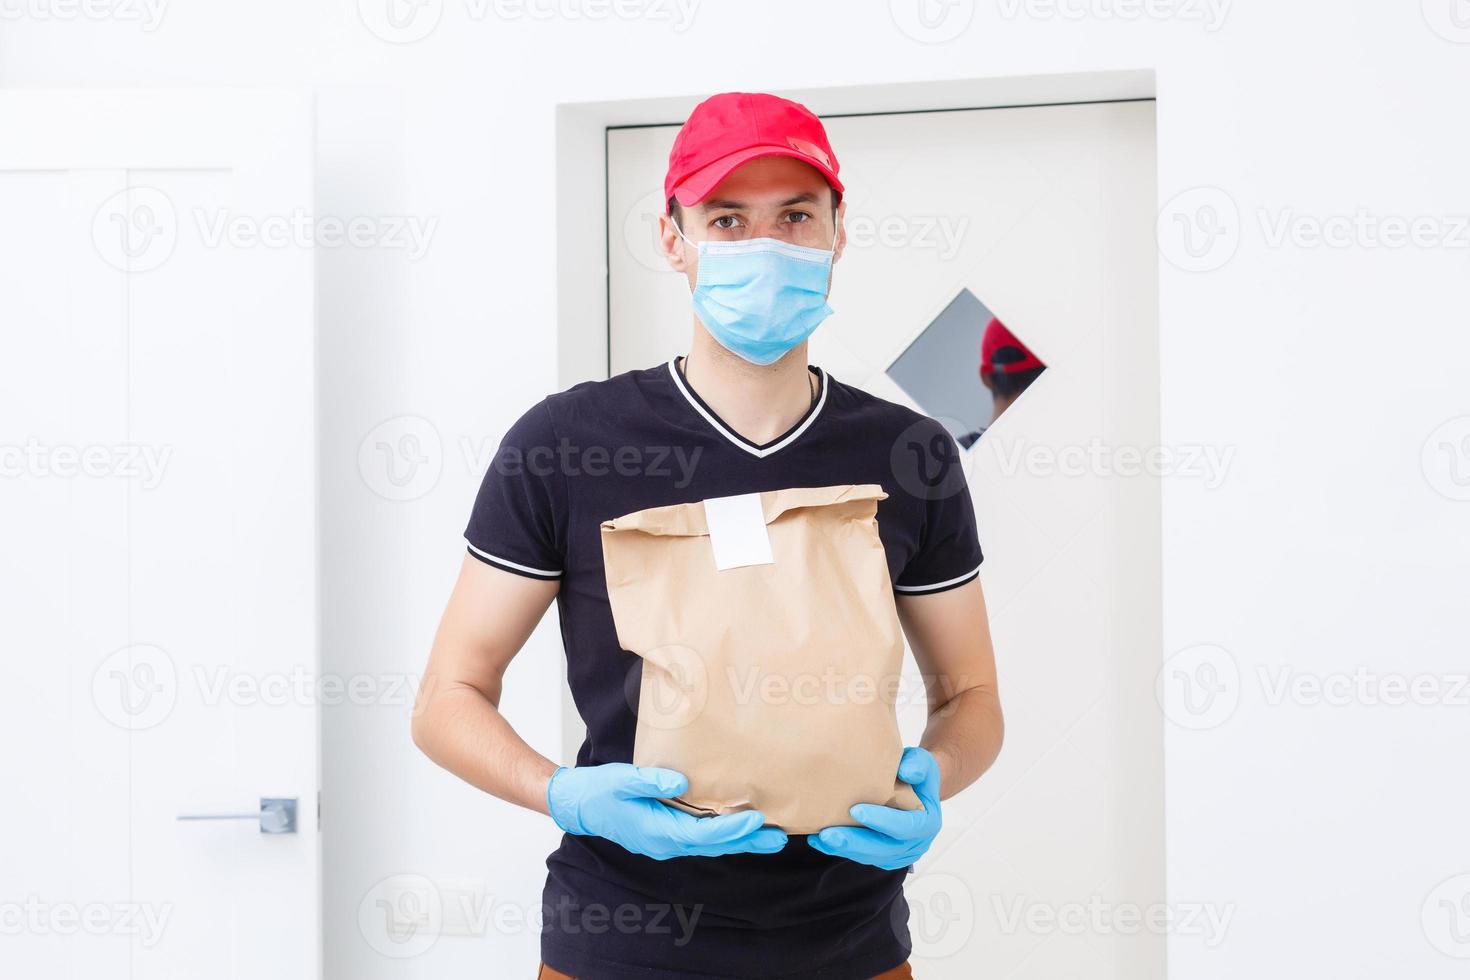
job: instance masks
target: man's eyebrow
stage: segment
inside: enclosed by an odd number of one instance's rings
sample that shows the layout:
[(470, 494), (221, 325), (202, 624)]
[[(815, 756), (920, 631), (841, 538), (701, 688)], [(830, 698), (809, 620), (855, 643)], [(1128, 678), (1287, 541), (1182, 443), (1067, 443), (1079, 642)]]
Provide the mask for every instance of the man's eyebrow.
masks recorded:
[[(749, 206), (743, 202), (727, 199), (708, 199), (701, 204), (708, 210), (744, 210)], [(813, 192), (805, 192), (780, 202), (778, 206), (783, 207), (804, 203), (815, 203), (819, 197)]]

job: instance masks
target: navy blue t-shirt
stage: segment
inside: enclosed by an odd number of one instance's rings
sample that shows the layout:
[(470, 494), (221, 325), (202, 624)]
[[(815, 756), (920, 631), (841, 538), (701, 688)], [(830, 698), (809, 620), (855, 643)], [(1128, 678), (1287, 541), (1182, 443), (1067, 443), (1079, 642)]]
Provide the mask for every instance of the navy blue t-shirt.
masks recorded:
[[(895, 592), (918, 595), (953, 588), (976, 578), (982, 558), (970, 495), (955, 442), (938, 421), (840, 382), (813, 366), (816, 397), (808, 411), (790, 430), (763, 446), (747, 441), (722, 421), (687, 383), (679, 360), (572, 387), (536, 403), (506, 434), (480, 488), (466, 532), (470, 554), (496, 567), (525, 576), (560, 580), (557, 603), (571, 692), (587, 731), (576, 765), (632, 762), (641, 659), (618, 645), (606, 588), (600, 522), (652, 507), (792, 487), (879, 483), (889, 496), (877, 504), (877, 523)], [(888, 871), (822, 854), (795, 835), (780, 854), (652, 860), (602, 838), (567, 835), (549, 858), (543, 901), (542, 957), (549, 966), (584, 980), (707, 977), (867, 979), (905, 961), (910, 947), (902, 871)]]

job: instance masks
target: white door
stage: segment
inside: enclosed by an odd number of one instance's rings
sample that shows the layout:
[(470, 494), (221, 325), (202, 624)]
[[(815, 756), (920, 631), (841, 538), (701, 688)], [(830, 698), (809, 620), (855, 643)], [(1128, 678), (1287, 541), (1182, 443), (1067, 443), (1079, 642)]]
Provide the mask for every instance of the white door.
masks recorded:
[(320, 975), (315, 491), (312, 251), (298, 228), (311, 203), (311, 109), (299, 95), (213, 91), (208, 93), (0, 93), (0, 361), (6, 368), (0, 388), (0, 624), (0, 741), (6, 746), (0, 851), (6, 976), (62, 978), (314, 978)]
[[(1153, 696), (1161, 649), (1159, 498), (1157, 480), (1130, 455), (1159, 445), (1153, 102), (1130, 102), (841, 117), (825, 121), (847, 186), (849, 246), (834, 274), (833, 315), (811, 339), (810, 357), (840, 380), (941, 418), (958, 435), (989, 422), (989, 398), (977, 379), (980, 332), (994, 313), (1047, 364), (1048, 370), (964, 455), (987, 558), (981, 573), (990, 606), (1008, 728), (1002, 759), (978, 784), (946, 805), (946, 828), (908, 885), (919, 976), (942, 978), (1164, 977), (1164, 935), (1136, 923), (1132, 910), (1163, 912), (1163, 724)], [(667, 155), (676, 127), (617, 128), (608, 133), (610, 359), (613, 373), (655, 364), (687, 348), (690, 320), (687, 286), (663, 264), (653, 240)], [(925, 706), (914, 698), (900, 712), (910, 741), (921, 733)]]

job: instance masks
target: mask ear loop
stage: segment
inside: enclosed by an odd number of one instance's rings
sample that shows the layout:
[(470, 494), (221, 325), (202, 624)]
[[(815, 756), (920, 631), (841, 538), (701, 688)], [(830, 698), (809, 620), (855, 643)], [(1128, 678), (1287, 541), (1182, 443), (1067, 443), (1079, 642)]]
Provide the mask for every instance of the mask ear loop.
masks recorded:
[(687, 244), (696, 249), (698, 253), (698, 244), (689, 239), (682, 231), (677, 220), (670, 213), (669, 218), (670, 222), (675, 229), (679, 237)]

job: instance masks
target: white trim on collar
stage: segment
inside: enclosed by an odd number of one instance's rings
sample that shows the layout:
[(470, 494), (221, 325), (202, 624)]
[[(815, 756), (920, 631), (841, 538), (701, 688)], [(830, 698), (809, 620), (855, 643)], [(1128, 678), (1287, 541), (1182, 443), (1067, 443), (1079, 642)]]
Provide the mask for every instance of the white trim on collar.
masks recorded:
[(694, 409), (717, 431), (733, 444), (758, 458), (763, 458), (774, 453), (795, 441), (815, 420), (822, 411), (828, 391), (827, 376), (820, 367), (816, 367), (820, 382), (818, 400), (801, 424), (777, 442), (763, 447), (756, 447), (735, 433), (702, 405), (685, 384), (676, 366), (677, 354), (667, 364), (670, 375), (676, 387)]

